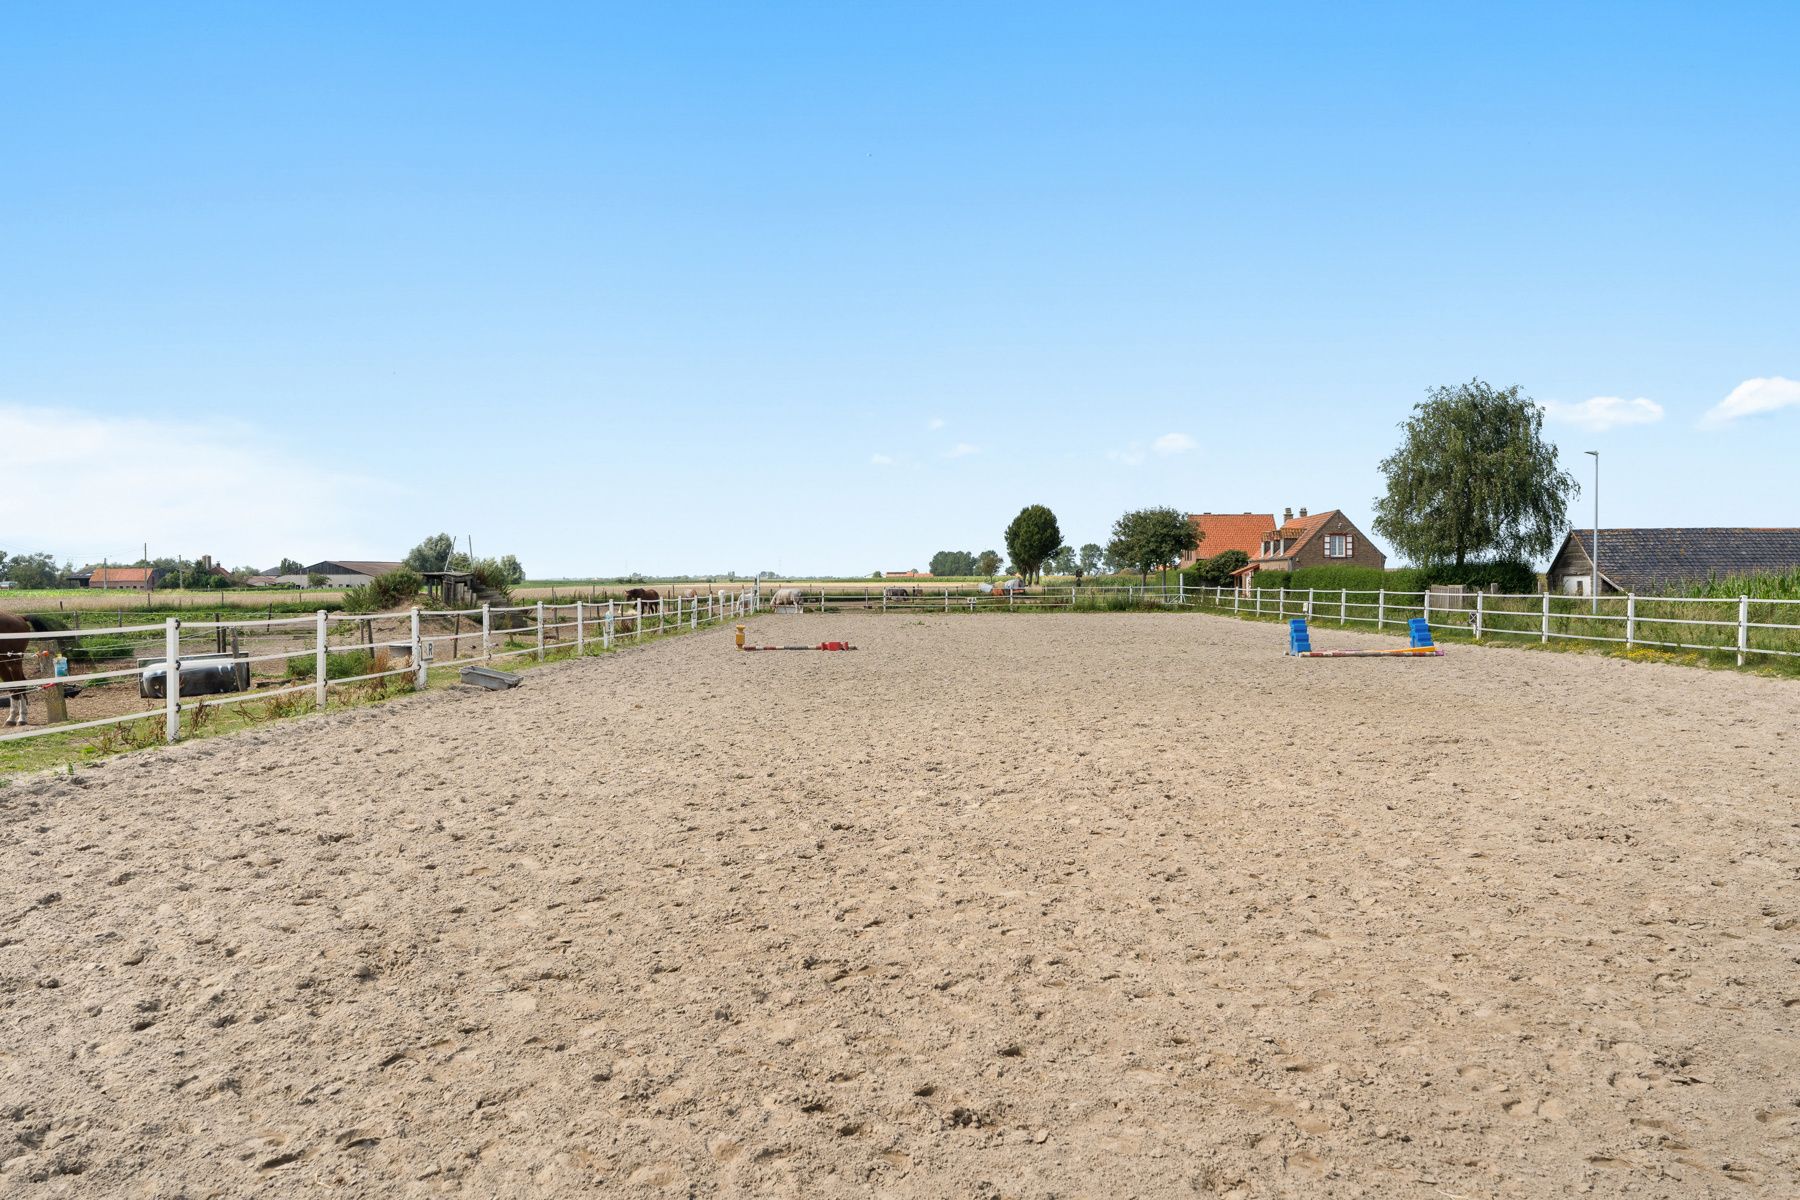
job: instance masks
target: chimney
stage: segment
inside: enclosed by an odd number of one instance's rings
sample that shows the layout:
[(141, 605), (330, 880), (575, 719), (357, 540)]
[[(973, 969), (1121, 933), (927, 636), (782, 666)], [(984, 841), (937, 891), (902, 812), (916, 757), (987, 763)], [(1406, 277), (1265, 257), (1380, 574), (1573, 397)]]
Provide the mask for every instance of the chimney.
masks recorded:
[(1298, 510), (1299, 517), (1303, 519), (1307, 517), (1308, 513), (1307, 507), (1303, 506)]
[(1284, 509), (1283, 516), (1283, 523), (1284, 525), (1292, 521), (1294, 517), (1294, 511), (1291, 506)]

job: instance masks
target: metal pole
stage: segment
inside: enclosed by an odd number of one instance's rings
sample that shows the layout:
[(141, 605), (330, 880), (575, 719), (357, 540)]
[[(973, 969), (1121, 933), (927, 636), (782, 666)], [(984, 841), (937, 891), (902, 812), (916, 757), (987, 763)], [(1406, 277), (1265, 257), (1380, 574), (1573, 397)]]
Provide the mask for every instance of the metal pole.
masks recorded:
[(324, 711), (327, 704), (327, 612), (319, 609), (316, 614), (315, 681), (315, 696), (316, 706), (319, 711)]
[(179, 636), (180, 620), (171, 616), (165, 620), (165, 731), (167, 743), (174, 744), (179, 740), (180, 649)]

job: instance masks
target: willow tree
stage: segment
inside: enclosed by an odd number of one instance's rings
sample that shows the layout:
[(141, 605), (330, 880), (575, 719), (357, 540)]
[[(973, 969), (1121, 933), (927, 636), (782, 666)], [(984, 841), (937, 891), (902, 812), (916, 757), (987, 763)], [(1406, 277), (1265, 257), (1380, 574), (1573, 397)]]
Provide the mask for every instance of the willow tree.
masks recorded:
[(1568, 523), (1568, 503), (1580, 486), (1560, 465), (1555, 447), (1542, 439), (1542, 409), (1515, 385), (1499, 391), (1478, 379), (1459, 386), (1433, 388), (1403, 424), (1403, 444), (1379, 465), (1387, 483), (1386, 495), (1375, 500), (1373, 528), (1407, 558), (1418, 563), (1452, 563), (1460, 567), (1470, 558), (1536, 559), (1550, 554)]

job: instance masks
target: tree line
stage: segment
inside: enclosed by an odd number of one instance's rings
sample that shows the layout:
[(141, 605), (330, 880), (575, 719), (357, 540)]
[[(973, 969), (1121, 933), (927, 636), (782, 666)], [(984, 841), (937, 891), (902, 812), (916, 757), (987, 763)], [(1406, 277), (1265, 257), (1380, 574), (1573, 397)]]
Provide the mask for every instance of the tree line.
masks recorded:
[[(1444, 577), (1498, 567), (1521, 568), (1550, 554), (1569, 525), (1568, 504), (1581, 489), (1542, 434), (1543, 408), (1515, 385), (1499, 389), (1477, 378), (1461, 386), (1432, 388), (1401, 425), (1402, 444), (1379, 464), (1387, 489), (1374, 502), (1373, 530), (1405, 558)], [(1137, 574), (1144, 580), (1199, 549), (1203, 534), (1184, 512), (1167, 506), (1130, 510), (1115, 520), (1107, 544), (1086, 543), (1077, 550), (1065, 543), (1056, 516), (1046, 505), (1034, 504), (1023, 507), (1004, 532), (1008, 570), (1027, 582), (1037, 582), (1046, 564), (1054, 574), (1080, 578), (1100, 572)], [(999, 553), (990, 549), (976, 556), (964, 551), (941, 551), (930, 560), (933, 575), (994, 576), (1002, 565)], [(1189, 578), (1202, 586), (1231, 586), (1233, 573), (1249, 563), (1249, 555), (1235, 548), (1194, 562)]]

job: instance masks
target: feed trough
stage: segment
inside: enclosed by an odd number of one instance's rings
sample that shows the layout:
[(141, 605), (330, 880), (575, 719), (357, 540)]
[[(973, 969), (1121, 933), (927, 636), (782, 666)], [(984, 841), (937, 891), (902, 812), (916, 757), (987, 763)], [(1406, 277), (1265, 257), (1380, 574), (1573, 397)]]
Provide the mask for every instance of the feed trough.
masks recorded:
[(460, 678), (465, 683), (476, 685), (491, 690), (503, 690), (519, 686), (524, 681), (521, 675), (481, 666), (468, 666), (461, 669)]

